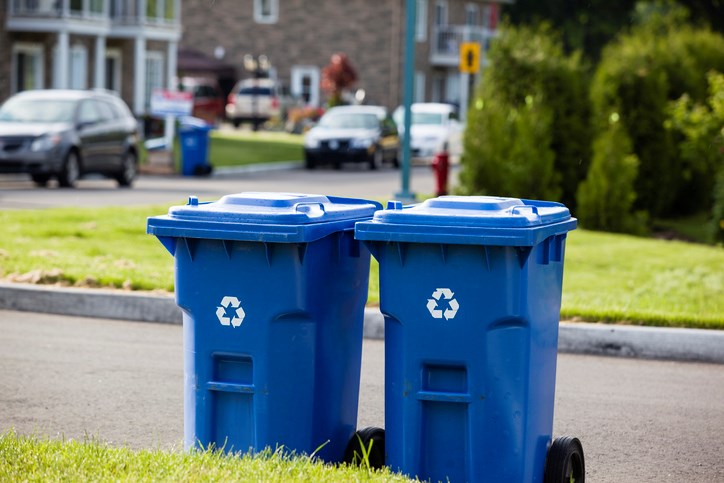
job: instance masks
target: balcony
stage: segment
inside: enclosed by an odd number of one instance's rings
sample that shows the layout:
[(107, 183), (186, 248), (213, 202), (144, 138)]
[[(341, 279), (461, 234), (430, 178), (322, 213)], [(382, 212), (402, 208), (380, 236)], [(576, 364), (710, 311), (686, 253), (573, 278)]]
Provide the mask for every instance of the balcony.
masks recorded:
[(180, 0), (8, 0), (7, 30), (24, 31), (53, 32), (64, 31), (81, 34), (132, 38), (142, 35), (147, 38), (162, 40), (176, 40), (180, 38), (181, 28), (179, 18)]
[[(459, 65), (460, 44), (464, 42), (476, 42), (480, 44), (482, 52), (486, 51), (490, 40), (498, 35), (497, 31), (483, 27), (462, 25), (433, 26), (430, 49), (430, 63), (435, 66), (455, 67)], [(482, 64), (485, 65), (486, 61), (484, 55), (482, 55)]]

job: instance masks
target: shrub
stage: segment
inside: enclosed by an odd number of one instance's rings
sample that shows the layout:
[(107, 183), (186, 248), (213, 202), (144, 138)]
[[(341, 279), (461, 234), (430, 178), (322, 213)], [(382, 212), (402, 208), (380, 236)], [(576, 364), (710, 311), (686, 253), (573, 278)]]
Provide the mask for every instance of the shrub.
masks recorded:
[(493, 43), (488, 55), (490, 67), (485, 70), (468, 115), (461, 179), (463, 190), (468, 193), (493, 193), (531, 198), (540, 197), (562, 201), (570, 206), (574, 204), (577, 185), (587, 172), (590, 155), (589, 107), (584, 69), (578, 54), (565, 55), (559, 38), (546, 24), (535, 28), (503, 26), (500, 38)]
[(641, 214), (637, 214), (632, 211), (636, 197), (634, 182), (637, 176), (639, 161), (637, 157), (631, 150), (631, 142), (617, 116), (613, 115), (610, 121), (608, 128), (599, 135), (594, 144), (594, 156), (586, 180), (580, 184), (577, 195), (578, 201), (577, 215), (582, 225), (588, 229), (632, 233), (643, 233), (645, 219)]
[[(591, 86), (594, 128), (599, 133), (609, 129), (608, 120), (613, 114), (619, 115), (624, 129), (631, 141), (632, 151), (640, 159), (638, 175), (635, 181), (636, 199), (635, 207), (656, 216), (688, 213), (699, 209), (711, 193), (713, 173), (709, 167), (702, 171), (701, 165), (682, 155), (682, 137), (668, 128), (671, 102), (686, 93), (694, 102), (701, 102), (706, 96), (706, 72), (711, 69), (721, 70), (724, 66), (724, 37), (705, 28), (696, 29), (685, 23), (686, 13), (681, 7), (671, 7), (662, 13), (649, 16), (645, 23), (622, 35), (605, 49)], [(598, 143), (594, 147), (594, 158), (596, 146), (600, 149), (609, 149)]]

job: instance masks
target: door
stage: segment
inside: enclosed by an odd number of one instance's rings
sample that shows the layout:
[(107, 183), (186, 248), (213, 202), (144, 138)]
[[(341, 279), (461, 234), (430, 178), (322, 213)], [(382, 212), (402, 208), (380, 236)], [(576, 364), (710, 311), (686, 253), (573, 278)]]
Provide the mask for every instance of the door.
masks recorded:
[(105, 154), (107, 139), (107, 134), (102, 122), (102, 117), (94, 101), (87, 99), (80, 103), (76, 124), (78, 135), (80, 139), (80, 147), (82, 172), (95, 171), (103, 169)]
[(305, 105), (314, 107), (318, 107), (320, 102), (319, 90), (320, 80), (320, 71), (318, 67), (314, 66), (294, 66), (292, 69), (292, 78), (291, 91), (293, 96)]

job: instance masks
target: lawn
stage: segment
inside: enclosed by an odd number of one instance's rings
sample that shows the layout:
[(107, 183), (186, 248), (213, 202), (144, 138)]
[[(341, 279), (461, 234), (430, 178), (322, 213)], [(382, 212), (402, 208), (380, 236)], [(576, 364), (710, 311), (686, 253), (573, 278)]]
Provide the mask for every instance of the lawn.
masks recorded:
[(216, 167), (241, 165), (270, 162), (297, 161), (303, 159), (302, 136), (276, 132), (226, 131), (213, 131), (211, 135), (209, 155), (210, 163)]
[(125, 448), (117, 448), (96, 442), (58, 441), (18, 435), (13, 432), (0, 434), (0, 481), (96, 481), (100, 482), (131, 481), (154, 481), (185, 482), (228, 481), (277, 482), (300, 481), (329, 482), (347, 481), (370, 482), (400, 482), (411, 481), (386, 469), (378, 471), (344, 465), (323, 464), (308, 457), (291, 457), (281, 452), (268, 452), (252, 457), (248, 455), (235, 457), (212, 451), (188, 453), (148, 450), (136, 451)]
[[(666, 241), (578, 230), (569, 234), (566, 252), (562, 314), (564, 318), (591, 321), (619, 322), (652, 325), (724, 329), (724, 248), (674, 241)], [(145, 234), (146, 217), (166, 213), (168, 206), (153, 207), (29, 210), (0, 212), (0, 278), (22, 282), (114, 287), (138, 290), (173, 290), (173, 262), (171, 257), (154, 237)], [(377, 265), (373, 260), (371, 277), (369, 304), (378, 304)]]

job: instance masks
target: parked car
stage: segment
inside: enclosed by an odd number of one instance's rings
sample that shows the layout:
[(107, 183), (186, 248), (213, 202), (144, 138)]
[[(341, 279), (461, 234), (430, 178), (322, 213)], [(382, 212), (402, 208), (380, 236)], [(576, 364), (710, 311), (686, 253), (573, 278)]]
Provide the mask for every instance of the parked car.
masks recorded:
[[(412, 158), (423, 161), (431, 161), (432, 157), (445, 148), (451, 156), (459, 156), (462, 152), (462, 134), (464, 127), (458, 120), (455, 107), (449, 104), (439, 103), (413, 103), (411, 107), (412, 114), (411, 125), (411, 137), (410, 142)], [(404, 109), (401, 105), (395, 110), (393, 117), (402, 136), (404, 136)]]
[(330, 163), (337, 169), (345, 162), (361, 162), (368, 163), (370, 169), (376, 169), (386, 162), (392, 163), (395, 167), (399, 166), (399, 153), (400, 145), (396, 125), (384, 107), (376, 106), (340, 106), (329, 109), (321, 118), (317, 126), (308, 131), (304, 139), (305, 167), (312, 170), (317, 164)]
[(242, 123), (251, 123), (255, 131), (263, 124), (273, 118), (284, 120), (288, 110), (295, 102), (280, 82), (273, 79), (264, 78), (262, 79), (247, 79), (239, 81), (232, 90), (227, 99), (226, 110), (226, 117), (232, 122), (235, 127), (239, 127)]
[(183, 77), (177, 81), (178, 91), (191, 92), (193, 96), (193, 107), (192, 116), (201, 119), (210, 124), (215, 125), (223, 118), (225, 109), (223, 97), (217, 81), (211, 78), (187, 77)]
[(137, 174), (138, 152), (138, 137), (137, 122), (124, 102), (117, 96), (102, 91), (58, 90), (34, 90), (22, 92), (11, 97), (0, 108), (0, 173), (28, 173), (38, 186), (45, 186), (51, 178), (57, 178), (61, 187), (74, 187), (78, 178), (87, 173), (98, 173), (114, 179), (123, 187), (130, 186)]

